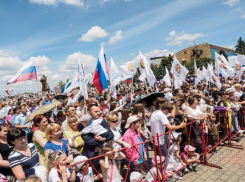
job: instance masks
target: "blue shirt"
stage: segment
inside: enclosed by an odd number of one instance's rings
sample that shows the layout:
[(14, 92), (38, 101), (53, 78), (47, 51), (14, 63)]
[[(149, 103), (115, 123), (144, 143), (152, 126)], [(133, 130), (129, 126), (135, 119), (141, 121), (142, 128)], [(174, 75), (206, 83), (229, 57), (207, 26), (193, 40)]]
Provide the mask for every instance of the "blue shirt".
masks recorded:
[[(17, 125), (15, 124), (22, 126), (31, 126), (31, 122), (29, 122), (25, 124), (25, 120), (27, 116), (26, 114), (26, 116), (21, 113), (20, 114), (16, 116), (14, 124)], [(25, 128), (21, 130), (25, 131), (27, 133), (31, 133), (31, 129)]]
[(43, 150), (45, 151), (46, 150), (51, 150), (55, 151), (59, 150), (63, 150), (66, 154), (68, 157), (68, 152), (69, 148), (68, 150), (68, 145), (66, 140), (62, 138), (61, 140), (62, 142), (62, 147), (59, 145), (57, 145), (49, 141), (47, 141), (47, 142), (44, 146)]

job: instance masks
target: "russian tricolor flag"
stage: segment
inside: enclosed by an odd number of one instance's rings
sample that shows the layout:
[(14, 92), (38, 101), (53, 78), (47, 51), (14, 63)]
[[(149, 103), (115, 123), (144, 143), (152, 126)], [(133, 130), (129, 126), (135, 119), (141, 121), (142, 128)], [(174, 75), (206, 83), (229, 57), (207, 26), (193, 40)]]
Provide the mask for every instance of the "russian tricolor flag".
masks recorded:
[(107, 67), (105, 57), (104, 48), (103, 50), (103, 45), (102, 45), (98, 60), (92, 82), (95, 87), (99, 93), (102, 93), (103, 90), (108, 88), (106, 75), (107, 71)]
[(37, 79), (36, 68), (33, 61), (31, 61), (27, 63), (22, 67), (18, 70), (18, 71), (12, 78), (5, 82), (9, 85), (10, 84), (11, 84), (24, 81), (28, 80)]

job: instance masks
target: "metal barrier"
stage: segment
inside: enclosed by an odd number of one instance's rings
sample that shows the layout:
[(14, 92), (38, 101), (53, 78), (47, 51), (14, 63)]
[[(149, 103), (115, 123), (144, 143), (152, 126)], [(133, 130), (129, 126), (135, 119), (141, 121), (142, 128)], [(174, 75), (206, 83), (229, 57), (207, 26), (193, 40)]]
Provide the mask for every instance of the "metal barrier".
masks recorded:
[[(233, 137), (234, 137), (238, 134), (232, 135), (231, 126), (233, 121), (234, 122), (232, 118), (231, 122), (228, 121), (226, 127), (226, 131), (227, 135), (220, 140), (220, 133), (219, 135), (220, 126), (218, 126), (218, 134), (217, 139), (218, 139), (217, 143), (208, 150), (208, 135), (205, 136), (204, 129), (204, 121), (200, 121), (201, 129), (200, 138), (201, 136), (202, 144), (199, 140), (199, 144), (202, 149), (202, 154), (201, 152), (200, 156), (203, 156), (203, 160), (200, 164), (208, 166), (217, 168), (222, 169), (222, 167), (208, 162), (208, 156), (207, 156), (212, 150), (218, 146), (223, 146), (235, 148), (239, 149), (243, 149), (244, 148), (240, 145), (233, 145), (231, 141)], [(152, 174), (148, 166), (141, 155), (136, 146), (150, 142), (154, 143), (153, 144), (154, 154), (155, 159), (155, 164), (157, 164), (157, 149), (158, 151), (160, 159), (162, 155), (161, 153), (160, 142), (160, 137), (169, 134), (169, 136), (167, 148), (167, 156), (170, 156), (169, 155), (169, 151), (171, 138), (173, 135), (173, 130), (172, 132), (171, 130), (167, 132), (162, 134), (157, 134), (157, 136), (152, 136), (152, 139), (131, 146), (139, 155), (147, 169), (148, 170), (155, 181), (164, 181), (168, 178), (167, 173), (167, 169), (168, 157), (166, 157), (165, 166), (161, 161), (160, 165), (160, 169), (158, 169), (158, 165), (154, 166), (156, 169), (157, 173), (156, 177)], [(84, 161), (81, 161), (74, 164), (78, 164), (83, 162), (87, 162), (86, 165), (86, 170), (87, 168), (89, 163), (91, 165), (97, 174), (99, 174), (98, 170), (94, 167), (91, 161), (95, 159), (101, 158), (109, 155), (111, 154), (102, 154), (104, 155), (97, 156)], [(197, 122), (199, 120), (194, 120), (196, 121), (191, 121), (186, 125), (189, 126), (188, 137), (188, 145), (190, 145), (191, 133), (193, 128), (193, 130), (196, 138), (198, 136), (193, 125), (193, 124)], [(125, 178), (124, 182), (125, 181), (126, 182), (129, 174), (130, 163), (132, 162), (132, 155), (128, 162), (127, 170)], [(175, 171), (174, 173), (177, 173), (186, 167), (184, 166)], [(209, 116), (206, 125), (207, 123), (207, 129), (210, 123), (210, 118)], [(220, 112), (216, 112), (213, 114), (218, 114), (219, 118), (218, 119), (220, 123)], [(123, 148), (119, 150), (116, 152), (120, 152), (125, 150), (128, 148)], [(228, 115), (228, 111), (224, 111), (227, 113), (225, 113), (228, 119), (229, 118)], [(188, 158), (189, 153), (189, 149), (188, 148), (187, 157)], [(226, 140), (226, 144), (222, 143)], [(190, 164), (187, 161), (186, 165)], [(243, 120), (242, 122), (242, 128), (243, 126)]]

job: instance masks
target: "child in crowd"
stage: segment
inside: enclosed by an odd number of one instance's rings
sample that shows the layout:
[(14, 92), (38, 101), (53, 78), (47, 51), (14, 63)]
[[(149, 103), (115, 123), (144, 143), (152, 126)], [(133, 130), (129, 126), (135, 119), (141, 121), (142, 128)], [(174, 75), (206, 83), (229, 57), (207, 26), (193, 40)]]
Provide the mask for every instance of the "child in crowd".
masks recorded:
[[(161, 158), (158, 156), (155, 157), (157, 158), (153, 157), (151, 161), (151, 162), (153, 166), (150, 170), (146, 175), (145, 180), (147, 182), (151, 182), (155, 180), (156, 178), (157, 180), (157, 171), (156, 166), (158, 169), (158, 171), (160, 179), (162, 179), (162, 174), (165, 175), (164, 164), (165, 157), (163, 155)], [(169, 177), (173, 176), (173, 172), (167, 170), (167, 177)], [(160, 170), (162, 165), (163, 169), (163, 174)], [(157, 165), (156, 163), (157, 160)], [(171, 179), (170, 177), (169, 179)]]
[[(92, 117), (88, 114), (83, 115), (80, 119), (80, 122), (83, 122), (84, 126), (85, 125), (87, 126), (81, 131), (77, 134), (72, 137), (73, 141), (76, 137), (81, 136), (84, 134), (93, 133), (91, 134), (102, 136), (100, 137), (105, 138), (109, 136), (109, 131), (105, 129), (105, 128), (100, 125), (102, 121), (101, 119), (92, 120)], [(101, 145), (102, 147), (103, 143), (103, 141)]]
[[(89, 163), (86, 163), (86, 160), (89, 159), (85, 156), (78, 156), (75, 158), (74, 159), (73, 163), (78, 163), (79, 164), (75, 164), (76, 167), (78, 172), (77, 174), (77, 178), (76, 181), (92, 182), (96, 181), (104, 177), (101, 175), (103, 174), (95, 175), (93, 173), (92, 167), (89, 166)], [(83, 163), (79, 163), (77, 162), (81, 162)], [(85, 161), (83, 162), (81, 161)]]
[(192, 165), (194, 163), (200, 163), (200, 159), (199, 161), (200, 155), (197, 153), (195, 153), (196, 148), (195, 148), (190, 145), (186, 145), (184, 148), (184, 152), (183, 153), (182, 152), (180, 156), (181, 158), (186, 164), (189, 163), (187, 167), (192, 171), (193, 170)]
[(240, 130), (239, 127), (238, 116), (238, 112), (242, 107), (242, 105), (238, 103), (238, 98), (236, 97), (232, 97), (231, 100), (231, 107), (233, 111), (233, 128), (235, 133), (239, 133), (241, 137), (242, 136), (244, 135), (242, 134), (244, 131), (245, 130)]
[[(185, 162), (181, 159), (180, 154), (180, 143), (182, 139), (181, 137), (181, 133), (172, 132), (173, 144), (170, 146), (169, 151), (169, 161), (167, 166), (167, 170), (170, 171), (175, 171), (181, 168), (183, 168), (183, 166), (186, 166)], [(183, 173), (179, 172), (174, 175), (174, 178), (179, 179), (181, 179)], [(187, 168), (184, 168), (185, 172), (189, 172)]]
[(142, 177), (141, 173), (137, 172), (132, 172), (130, 175), (130, 182), (145, 182), (144, 178)]
[[(220, 123), (218, 121), (216, 124), (216, 115), (210, 115), (209, 123), (208, 127), (209, 125), (209, 133), (208, 131), (209, 140), (208, 140), (211, 145), (211, 147), (215, 146), (218, 140), (218, 127)], [(216, 150), (216, 146), (213, 150), (214, 154), (218, 154), (217, 155), (219, 154), (217, 148)]]
[(99, 164), (100, 164), (103, 177), (104, 182), (112, 182), (110, 181), (117, 182), (121, 182), (122, 177), (121, 176), (118, 169), (116, 164), (115, 159), (123, 159), (119, 152), (119, 154), (117, 157), (115, 154), (116, 151), (113, 151), (113, 148), (110, 146), (105, 146), (102, 148), (101, 155), (105, 154), (109, 154), (103, 158), (100, 159)]
[(58, 182), (56, 181), (67, 182), (68, 180), (71, 182), (75, 182), (76, 178), (75, 166), (72, 166), (69, 168), (66, 167), (67, 164), (66, 155), (62, 150), (57, 150), (59, 151), (55, 151), (49, 154), (48, 158), (48, 160), (49, 158), (47, 167), (48, 169), (48, 181), (51, 182)]

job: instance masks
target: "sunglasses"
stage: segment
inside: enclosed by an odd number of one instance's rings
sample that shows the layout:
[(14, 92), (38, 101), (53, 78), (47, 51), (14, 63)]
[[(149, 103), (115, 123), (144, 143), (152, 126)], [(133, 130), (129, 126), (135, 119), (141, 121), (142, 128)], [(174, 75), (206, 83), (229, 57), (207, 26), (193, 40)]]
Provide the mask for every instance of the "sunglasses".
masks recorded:
[(114, 120), (109, 122), (115, 123), (119, 122), (117, 121), (119, 120)]
[(60, 149), (59, 151), (55, 156), (54, 161), (56, 161), (63, 153), (62, 149), (61, 151)]

